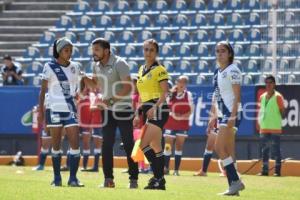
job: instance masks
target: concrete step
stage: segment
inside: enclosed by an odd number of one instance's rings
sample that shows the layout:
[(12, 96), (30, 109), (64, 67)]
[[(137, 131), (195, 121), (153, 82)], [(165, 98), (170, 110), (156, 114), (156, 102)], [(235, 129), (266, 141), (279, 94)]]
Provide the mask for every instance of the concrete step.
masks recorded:
[(31, 41), (16, 41), (8, 42), (0, 41), (0, 49), (24, 49), (37, 42)]
[(51, 26), (55, 25), (56, 21), (60, 19), (58, 18), (0, 18), (0, 26)]
[(13, 2), (6, 7), (7, 10), (73, 10), (74, 6), (78, 3), (72, 2), (33, 2)]
[(43, 34), (2, 34), (1, 32), (0, 37), (0, 41), (39, 41)]
[(25, 49), (0, 49), (0, 58), (1, 58), (5, 55), (7, 54), (10, 55), (15, 59), (16, 57), (20, 57), (23, 56), (26, 51)]
[(46, 17), (53, 18), (58, 18), (70, 10), (4, 10), (1, 14), (0, 12), (0, 17), (13, 18), (48, 18)]
[(5, 34), (9, 34), (9, 33), (13, 34), (17, 34), (26, 33), (24, 34), (31, 33), (42, 33), (50, 28), (55, 27), (53, 26), (0, 26), (1, 33)]

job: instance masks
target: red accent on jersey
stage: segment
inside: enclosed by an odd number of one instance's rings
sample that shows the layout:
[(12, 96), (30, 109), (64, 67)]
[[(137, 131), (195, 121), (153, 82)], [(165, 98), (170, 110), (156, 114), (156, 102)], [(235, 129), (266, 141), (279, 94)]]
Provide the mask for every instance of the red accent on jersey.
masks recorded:
[(185, 120), (177, 119), (175, 118), (177, 117), (173, 117), (175, 115), (182, 115), (191, 111), (191, 108), (188, 97), (188, 92), (186, 91), (184, 92), (184, 96), (182, 99), (178, 99), (177, 96), (177, 92), (174, 93), (171, 98), (169, 102), (169, 106), (171, 113), (172, 111), (172, 116), (171, 115), (170, 115), (166, 124), (164, 127), (165, 129), (172, 130), (189, 130), (190, 126), (189, 125), (189, 119), (183, 119)]

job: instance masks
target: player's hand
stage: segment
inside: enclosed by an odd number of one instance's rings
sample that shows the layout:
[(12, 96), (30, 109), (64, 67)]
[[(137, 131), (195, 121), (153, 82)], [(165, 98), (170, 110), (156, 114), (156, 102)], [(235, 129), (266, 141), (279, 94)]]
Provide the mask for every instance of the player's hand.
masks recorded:
[(140, 123), (140, 118), (137, 116), (135, 116), (133, 122), (133, 124), (134, 128), (138, 128), (138, 127)]
[(156, 114), (156, 107), (155, 106), (153, 107), (147, 111), (146, 116), (147, 114), (147, 117), (149, 120), (154, 118)]
[(232, 128), (235, 126), (235, 117), (230, 117), (227, 123), (227, 127), (231, 129)]

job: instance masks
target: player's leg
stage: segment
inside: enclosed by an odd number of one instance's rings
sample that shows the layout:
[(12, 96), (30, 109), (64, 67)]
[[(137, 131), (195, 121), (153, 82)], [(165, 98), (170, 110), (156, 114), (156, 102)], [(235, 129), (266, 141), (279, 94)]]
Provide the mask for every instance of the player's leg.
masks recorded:
[(86, 171), (89, 158), (90, 154), (90, 147), (91, 133), (89, 128), (80, 128), (80, 132), (82, 137), (83, 156), (83, 166), (81, 170), (82, 171)]
[(93, 167), (91, 171), (96, 172), (100, 171), (99, 170), (99, 160), (101, 155), (102, 143), (102, 129), (100, 128), (94, 128), (93, 131), (93, 135), (94, 151), (94, 163)]
[(48, 155), (49, 154), (49, 150), (51, 146), (51, 139), (50, 132), (48, 128), (44, 128), (44, 130), (42, 130), (41, 143), (41, 149), (39, 157), (39, 161), (38, 166), (34, 167), (33, 170), (38, 170), (36, 171), (43, 170), (44, 170), (44, 166)]
[(62, 184), (62, 180), (60, 172), (61, 162), (61, 135), (62, 125), (59, 127), (50, 127), (51, 140), (52, 146), (52, 162), (54, 175), (54, 179), (51, 185), (56, 186), (61, 186)]
[(178, 132), (176, 133), (175, 148), (175, 166), (173, 175), (179, 176), (179, 170), (181, 162), (182, 155), (183, 151), (183, 146), (185, 141), (187, 137), (187, 131), (180, 131), (178, 134)]
[(164, 174), (167, 175), (169, 174), (169, 166), (170, 160), (172, 153), (172, 149), (174, 148), (172, 148), (174, 143), (175, 135), (173, 135), (171, 130), (165, 130), (164, 139), (165, 143), (164, 148), (165, 164), (164, 169)]

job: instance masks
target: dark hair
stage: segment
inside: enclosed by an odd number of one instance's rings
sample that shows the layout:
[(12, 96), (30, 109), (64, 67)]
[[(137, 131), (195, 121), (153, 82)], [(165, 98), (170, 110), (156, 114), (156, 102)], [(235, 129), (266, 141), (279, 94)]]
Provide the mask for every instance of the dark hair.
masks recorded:
[(230, 43), (227, 41), (222, 41), (216, 44), (218, 45), (216, 46), (221, 45), (225, 46), (225, 47), (228, 51), (230, 55), (229, 60), (229, 64), (232, 64), (234, 60), (234, 50)]
[(57, 51), (57, 43), (58, 39), (56, 39), (53, 44), (53, 57), (57, 59), (58, 59), (59, 55), (59, 53)]
[(103, 38), (96, 38), (96, 39), (92, 41), (92, 45), (96, 45), (96, 44), (100, 45), (103, 49), (109, 49), (110, 51), (110, 45), (109, 41)]
[(8, 60), (12, 61), (12, 57), (9, 55), (4, 55), (3, 60)]
[(154, 39), (148, 39), (144, 41), (144, 44), (147, 43), (153, 44), (155, 48), (157, 53), (159, 53), (159, 47), (158, 42)]
[(269, 80), (276, 84), (276, 80), (274, 76), (272, 75), (267, 75), (266, 79), (265, 77), (265, 83), (268, 79)]

